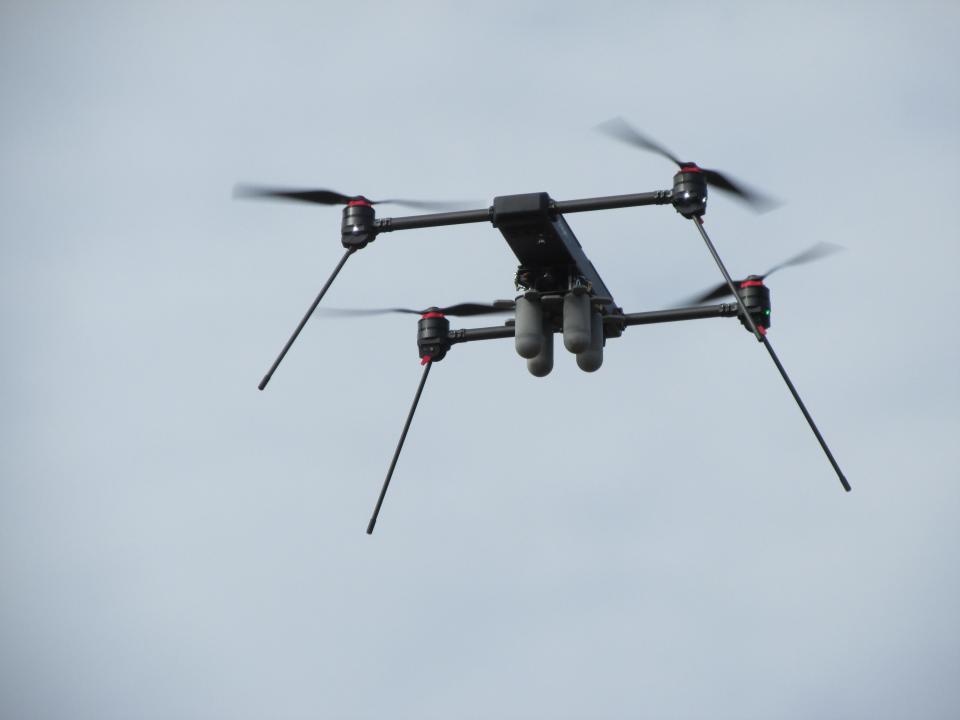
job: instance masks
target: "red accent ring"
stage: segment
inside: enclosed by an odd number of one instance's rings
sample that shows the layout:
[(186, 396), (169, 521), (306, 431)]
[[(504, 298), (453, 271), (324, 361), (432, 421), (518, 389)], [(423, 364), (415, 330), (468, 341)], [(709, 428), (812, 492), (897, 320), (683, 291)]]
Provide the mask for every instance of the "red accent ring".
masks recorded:
[(762, 280), (746, 280), (740, 283), (740, 288), (750, 287), (763, 286), (764, 284)]
[(356, 199), (348, 201), (347, 206), (355, 206), (372, 207), (372, 203), (364, 198), (360, 199)]
[(429, 312), (421, 315), (421, 319), (443, 318), (446, 316), (442, 313), (438, 312)]

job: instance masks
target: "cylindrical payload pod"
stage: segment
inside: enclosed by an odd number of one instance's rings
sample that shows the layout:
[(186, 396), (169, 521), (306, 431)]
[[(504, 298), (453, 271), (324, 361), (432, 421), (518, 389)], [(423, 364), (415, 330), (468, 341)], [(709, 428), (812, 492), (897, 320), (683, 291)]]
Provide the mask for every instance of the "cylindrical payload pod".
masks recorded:
[(544, 343), (543, 318), (542, 310), (539, 298), (529, 298), (521, 296), (516, 299), (515, 308), (515, 346), (518, 354), (522, 357), (528, 359), (534, 358), (540, 353)]
[(528, 371), (533, 375), (537, 377), (543, 377), (547, 375), (552, 371), (554, 362), (554, 342), (553, 333), (548, 321), (544, 321), (542, 328), (542, 340), (540, 352), (534, 357), (527, 360)]
[(570, 291), (565, 295), (563, 305), (563, 338), (566, 349), (572, 353), (581, 353), (591, 347), (591, 299), (585, 292)]
[(604, 341), (603, 330), (603, 324), (601, 314), (595, 310), (591, 314), (591, 340), (589, 348), (577, 354), (576, 358), (577, 364), (583, 371), (589, 372), (593, 372), (601, 367), (603, 360), (603, 345)]

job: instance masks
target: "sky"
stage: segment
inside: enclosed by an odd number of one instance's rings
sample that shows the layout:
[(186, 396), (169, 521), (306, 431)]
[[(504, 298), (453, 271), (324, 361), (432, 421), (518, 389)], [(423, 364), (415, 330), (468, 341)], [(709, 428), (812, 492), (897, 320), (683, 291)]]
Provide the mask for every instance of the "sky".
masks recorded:
[[(952, 2), (792, 3), (536, 3), (58, 2), (0, 3), (0, 324), (4, 339), (0, 385), (0, 716), (24, 718), (802, 718), (955, 718), (960, 712), (960, 566), (956, 562), (960, 500), (960, 333), (951, 314), (960, 302), (960, 242), (951, 211), (960, 122), (960, 6)], [(374, 535), (363, 532), (419, 378), (415, 317), (313, 318), (264, 393), (256, 385), (340, 256), (338, 208), (233, 200), (235, 182), (260, 182), (487, 206), (495, 195), (545, 191), (558, 200), (670, 188), (671, 164), (603, 137), (594, 126), (620, 115), (682, 157), (729, 173), (781, 200), (778, 210), (760, 215), (713, 192), (705, 224), (734, 277), (760, 272), (819, 241), (844, 245), (844, 253), (772, 277), (771, 340), (854, 488), (845, 494), (768, 357), (733, 318), (633, 328), (607, 344), (603, 369), (586, 375), (559, 345), (552, 375), (534, 379), (506, 339), (455, 347), (432, 371)], [(332, 307), (420, 307), (512, 297), (516, 261), (496, 229), (481, 224), (385, 234), (350, 260), (323, 303)], [(695, 228), (667, 206), (571, 215), (567, 221), (625, 312), (666, 308), (721, 279)], [(385, 205), (382, 217), (410, 212)]]

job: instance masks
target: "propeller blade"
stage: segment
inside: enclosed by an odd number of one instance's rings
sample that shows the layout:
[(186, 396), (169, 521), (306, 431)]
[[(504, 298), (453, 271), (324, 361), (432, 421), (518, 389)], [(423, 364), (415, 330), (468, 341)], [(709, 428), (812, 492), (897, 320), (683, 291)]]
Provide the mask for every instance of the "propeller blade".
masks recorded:
[[(843, 246), (834, 243), (820, 242), (795, 255), (790, 258), (775, 265), (762, 275), (750, 277), (763, 280), (773, 273), (784, 268), (810, 263), (844, 250)], [(682, 301), (679, 305), (696, 305), (731, 296), (728, 285), (724, 282), (717, 285), (697, 295), (691, 296)], [(738, 286), (745, 280), (735, 280), (734, 284)]]
[(515, 302), (511, 300), (497, 300), (490, 304), (476, 303), (461, 303), (445, 307), (433, 307), (421, 310), (406, 308), (387, 308), (365, 309), (339, 308), (323, 308), (316, 310), (317, 314), (336, 316), (370, 316), (397, 313), (422, 315), (431, 312), (438, 312), (446, 315), (459, 317), (511, 313), (515, 308)]
[[(730, 295), (729, 287), (725, 283), (721, 283), (698, 295), (686, 298), (680, 305), (697, 305), (706, 303), (726, 297)], [(734, 281), (737, 286), (743, 281)]]
[(427, 210), (444, 211), (462, 209), (471, 207), (478, 204), (464, 201), (425, 201), (402, 199), (384, 199), (386, 200), (370, 201), (373, 204), (394, 204), (409, 207), (414, 209)]
[(800, 265), (815, 261), (839, 252), (845, 249), (843, 246), (833, 243), (821, 242), (812, 246), (806, 250), (770, 268), (761, 278), (764, 278), (781, 269), (792, 266)]
[(234, 198), (263, 198), (282, 199), (315, 204), (330, 205), (346, 204), (357, 197), (349, 196), (335, 191), (319, 189), (305, 190), (237, 184), (234, 189)]
[(656, 153), (670, 160), (678, 166), (683, 166), (682, 162), (665, 148), (651, 139), (643, 135), (621, 117), (617, 117), (595, 126), (597, 130), (611, 137), (636, 147)]
[(348, 317), (360, 317), (399, 313), (408, 314), (423, 314), (420, 310), (404, 308), (381, 308), (369, 309), (347, 308), (318, 308), (315, 313), (318, 315)]
[[(686, 167), (698, 167), (693, 163), (683, 162), (657, 142), (642, 134), (622, 118), (617, 117), (598, 125), (596, 129), (609, 136), (635, 147), (655, 153), (670, 160), (682, 169)], [(730, 177), (718, 171), (700, 168), (708, 184), (718, 189), (731, 193), (751, 206), (756, 212), (764, 212), (778, 205), (773, 199), (755, 190), (749, 188), (742, 183), (733, 181)]]
[(350, 196), (335, 191), (324, 189), (300, 189), (241, 184), (237, 184), (234, 189), (234, 198), (277, 199), (324, 205), (345, 205), (354, 200), (364, 200), (372, 205), (381, 204), (396, 204), (418, 209), (441, 211), (465, 207), (466, 203), (455, 201), (425, 201), (402, 199), (371, 200), (361, 195)]
[(733, 194), (752, 206), (756, 212), (766, 212), (777, 206), (777, 202), (771, 198), (738, 182), (734, 182), (730, 177), (714, 170), (701, 169), (709, 185), (716, 188)]
[(515, 308), (515, 302), (510, 300), (498, 300), (491, 304), (469, 303), (462, 303), (442, 308), (438, 310), (445, 315), (465, 317), (470, 316), (507, 313), (514, 312)]

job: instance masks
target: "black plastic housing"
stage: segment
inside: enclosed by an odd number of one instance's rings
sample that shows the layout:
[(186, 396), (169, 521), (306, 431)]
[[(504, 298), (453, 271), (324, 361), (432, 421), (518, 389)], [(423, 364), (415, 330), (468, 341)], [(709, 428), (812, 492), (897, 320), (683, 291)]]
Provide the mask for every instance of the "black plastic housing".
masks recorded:
[(363, 202), (352, 202), (345, 207), (343, 211), (341, 229), (341, 243), (346, 248), (361, 249), (376, 238), (375, 218), (375, 211), (372, 206)]
[[(764, 331), (771, 326), (771, 302), (769, 288), (763, 284), (762, 280), (756, 279), (749, 279), (742, 282), (738, 289), (738, 293), (745, 307), (756, 325)], [(752, 332), (746, 320), (741, 315), (740, 322), (748, 332)]]
[(546, 192), (539, 192), (495, 197), (493, 203), (492, 223), (494, 227), (502, 228), (520, 225), (531, 225), (550, 218), (552, 200)]
[(418, 322), (418, 332), (417, 341), (419, 356), (423, 359), (427, 358), (434, 362), (442, 360), (445, 356), (451, 345), (449, 337), (450, 324), (448, 319), (440, 313), (427, 311)]
[(563, 292), (574, 287), (585, 287), (591, 295), (610, 299), (603, 304), (602, 312), (611, 313), (615, 307), (612, 296), (561, 213), (556, 211), (555, 204), (547, 193), (531, 193), (519, 195), (494, 197), (491, 222), (497, 227), (520, 262), (516, 278), (517, 289), (542, 293)]
[(677, 212), (687, 218), (700, 217), (706, 212), (707, 186), (706, 179), (700, 169), (682, 169), (674, 175), (672, 201)]

